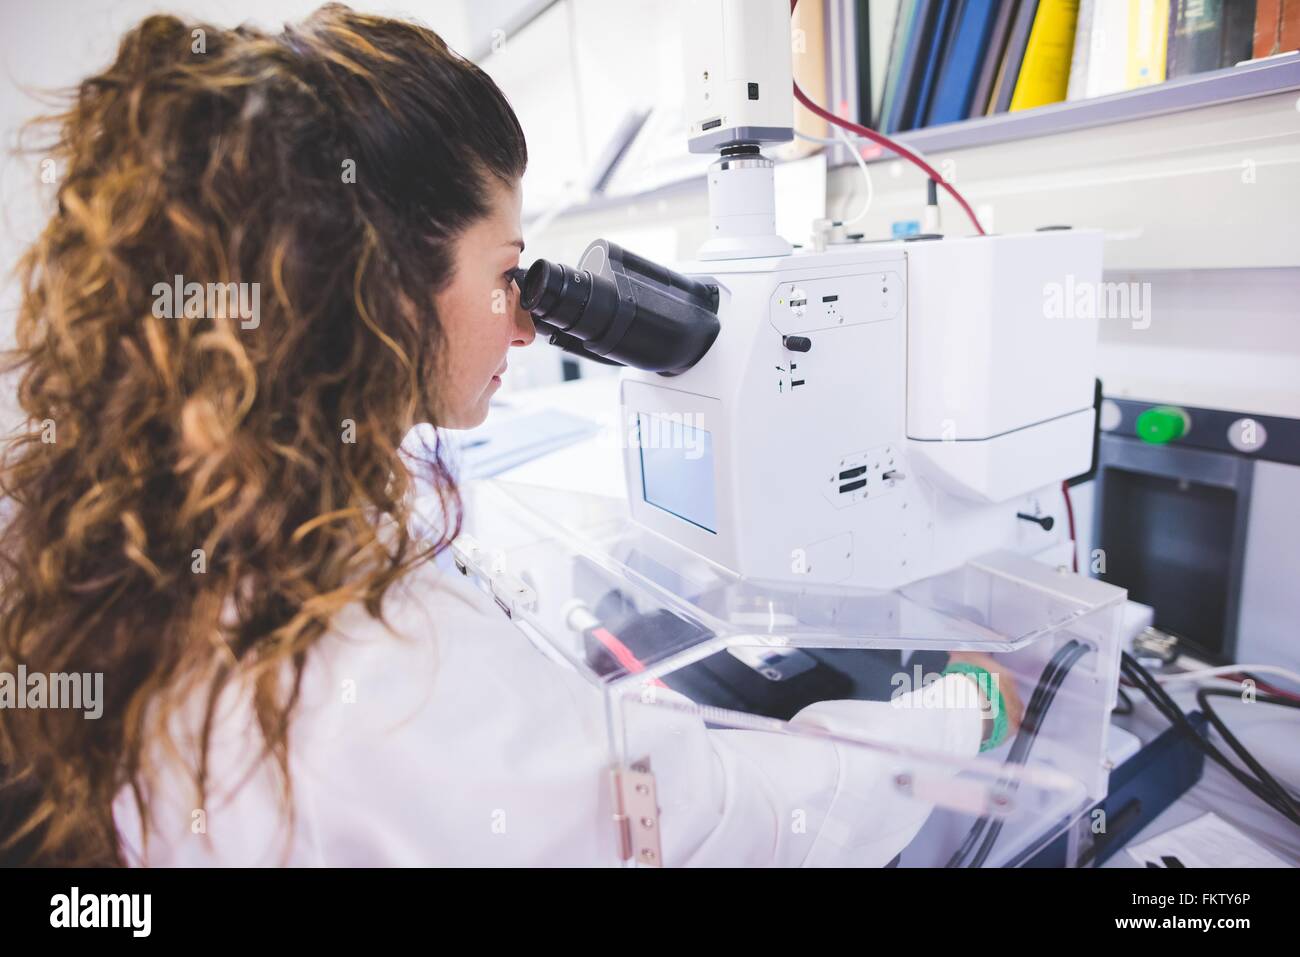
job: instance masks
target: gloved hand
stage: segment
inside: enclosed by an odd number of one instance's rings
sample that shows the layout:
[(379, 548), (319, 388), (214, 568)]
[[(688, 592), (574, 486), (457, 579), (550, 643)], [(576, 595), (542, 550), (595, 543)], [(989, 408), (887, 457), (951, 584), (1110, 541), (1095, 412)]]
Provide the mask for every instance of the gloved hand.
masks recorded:
[[(996, 680), (996, 688), (1005, 703), (1008, 723), (1006, 739), (1014, 737), (1023, 719), (1024, 707), (1015, 684), (1014, 675), (1005, 667), (1000, 665), (997, 659), (987, 654), (969, 651), (954, 651), (949, 656), (949, 663), (962, 662), (986, 669)], [(992, 734), (995, 723), (993, 715), (989, 714), (985, 720), (984, 741)], [(979, 687), (979, 683), (972, 674), (967, 676)]]

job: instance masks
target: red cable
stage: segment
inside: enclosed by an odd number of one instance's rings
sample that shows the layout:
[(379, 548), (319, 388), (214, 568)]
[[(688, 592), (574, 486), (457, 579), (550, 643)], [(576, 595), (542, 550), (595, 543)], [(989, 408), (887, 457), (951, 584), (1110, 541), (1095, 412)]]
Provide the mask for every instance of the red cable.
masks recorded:
[(1240, 682), (1251, 680), (1259, 690), (1295, 701), (1300, 701), (1300, 696), (1279, 688), (1266, 682), (1253, 678), (1245, 673), (1233, 673), (1219, 676)]
[(1061, 486), (1067, 511), (1069, 534), (1072, 551), (1072, 569), (1075, 573), (1079, 573), (1077, 544), (1074, 513), (1070, 494), (1068, 481), (1063, 481)]
[[(645, 666), (626, 645), (611, 632), (605, 628), (598, 626), (590, 629), (590, 634), (598, 640), (609, 651), (628, 673), (639, 673), (645, 671)], [(668, 687), (658, 679), (653, 679), (652, 683), (658, 687)]]
[[(889, 137), (831, 113), (815, 103), (803, 92), (795, 81), (793, 89), (795, 97), (805, 108), (828, 122), (835, 124), (870, 140), (890, 150), (915, 165), (955, 200), (968, 217), (979, 235), (986, 234), (973, 210), (961, 194), (932, 167), (918, 156)], [(791, 14), (797, 5), (798, 0), (791, 0)]]

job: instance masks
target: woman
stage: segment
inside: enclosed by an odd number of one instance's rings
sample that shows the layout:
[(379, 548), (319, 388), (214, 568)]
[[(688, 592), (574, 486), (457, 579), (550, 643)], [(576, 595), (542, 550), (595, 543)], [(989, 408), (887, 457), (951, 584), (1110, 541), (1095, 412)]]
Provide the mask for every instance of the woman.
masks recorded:
[[(510, 282), (523, 248), (519, 219), (526, 144), (515, 115), (495, 84), (426, 29), (330, 5), (279, 35), (150, 17), (125, 36), (112, 66), (80, 84), (51, 149), (62, 172), (56, 213), (25, 259), (18, 336), (22, 405), (33, 427), (10, 445), (3, 475), (9, 503), (0, 598), (0, 671), (103, 674), (99, 718), (61, 709), (0, 709), (0, 757), (10, 812), (2, 835), (10, 859), (47, 863), (606, 864), (617, 859), (606, 784), (605, 718), (598, 692), (540, 656), (472, 587), (443, 577), (431, 560), (457, 534), (459, 507), (454, 481), (435, 450), (427, 463), (448, 520), (431, 542), (410, 534), (411, 476), (398, 444), (414, 422), (464, 429), (482, 422), (511, 348), (529, 345), (534, 332)], [(700, 722), (666, 717), (653, 734), (671, 735), (674, 766), (655, 771), (693, 791), (664, 845), (667, 862), (886, 862), (925, 820), (825, 741), (796, 746), (763, 734), (707, 732)], [(986, 730), (970, 710), (917, 709), (912, 735), (919, 744), (972, 755)], [(803, 719), (869, 732), (887, 704), (843, 701), (810, 709)], [(803, 831), (784, 825), (794, 809), (807, 817)], [(852, 802), (874, 793), (871, 816)]]

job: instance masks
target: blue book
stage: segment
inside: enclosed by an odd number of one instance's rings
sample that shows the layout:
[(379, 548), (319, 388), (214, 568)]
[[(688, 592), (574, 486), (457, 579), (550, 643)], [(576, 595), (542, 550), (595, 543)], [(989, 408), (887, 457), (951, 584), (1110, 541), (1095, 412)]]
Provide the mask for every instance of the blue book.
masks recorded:
[(969, 115), (975, 89), (999, 11), (998, 0), (964, 0), (955, 20), (950, 42), (924, 124), (930, 126), (962, 120)]
[(928, 34), (928, 28), (933, 21), (935, 0), (916, 0), (915, 8), (908, 26), (897, 83), (891, 93), (890, 109), (887, 115), (886, 134), (892, 134), (911, 128), (908, 124), (912, 114), (921, 79), (922, 41)]
[(907, 129), (917, 129), (923, 125), (928, 111), (931, 95), (939, 69), (942, 54), (947, 46), (950, 25), (954, 8), (958, 5), (957, 0), (938, 0), (930, 30), (922, 42), (920, 60), (918, 92), (909, 115)]

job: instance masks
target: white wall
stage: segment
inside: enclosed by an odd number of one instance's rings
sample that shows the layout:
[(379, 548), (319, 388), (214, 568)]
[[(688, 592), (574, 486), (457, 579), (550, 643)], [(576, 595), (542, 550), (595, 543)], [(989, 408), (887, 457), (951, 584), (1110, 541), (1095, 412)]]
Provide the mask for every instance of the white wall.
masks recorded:
[[(573, 188), (586, 180), (628, 113), (680, 100), (679, 0), (563, 0), (550, 6), (543, 0), (403, 0), (391, 3), (358, 1), (353, 8), (420, 20), (465, 55), (489, 50), (480, 62), (502, 88), (517, 111), (529, 142), (530, 164), (524, 183), (526, 223), (581, 196)], [(305, 16), (319, 5), (319, 0), (119, 0), (111, 3), (88, 0), (0, 0), (3, 22), (0, 37), (0, 205), (0, 345), (10, 345), (17, 294), (8, 271), (43, 226), (55, 188), (39, 183), (40, 155), (13, 156), (17, 132), (24, 121), (45, 111), (33, 92), (71, 86), (110, 61), (123, 32), (151, 12), (168, 12), (229, 27), (246, 20), (269, 30)], [(679, 224), (661, 224), (648, 231), (637, 229), (636, 217), (620, 208), (602, 216), (585, 232), (569, 221), (562, 230), (526, 231), (526, 262), (537, 256), (573, 261), (592, 237), (608, 236), (653, 257), (678, 258)], [(541, 346), (513, 359), (504, 391), (560, 380), (559, 352)], [(0, 389), (0, 428), (18, 425), (10, 388)], [(523, 31), (512, 33), (515, 23), (542, 10)], [(583, 363), (588, 374), (608, 374), (604, 367)], [(705, 213), (701, 191), (691, 215)]]
[[(17, 294), (11, 274), (14, 263), (43, 227), (56, 188), (40, 183), (40, 155), (14, 155), (20, 127), (30, 118), (49, 111), (41, 92), (70, 87), (111, 62), (123, 32), (150, 14), (164, 12), (228, 27), (247, 21), (266, 29), (278, 29), (283, 23), (300, 19), (321, 5), (319, 0), (101, 0), (0, 0), (0, 271), (0, 348), (11, 347)], [(470, 4), (445, 0), (401, 0), (397, 2), (354, 1), (350, 5), (356, 9), (417, 19), (439, 32), (457, 50), (473, 43), (487, 32), (493, 11), (505, 20), (523, 0), (474, 0), (475, 17), (470, 15)], [(0, 427), (6, 431), (21, 426), (10, 384), (0, 385)]]

